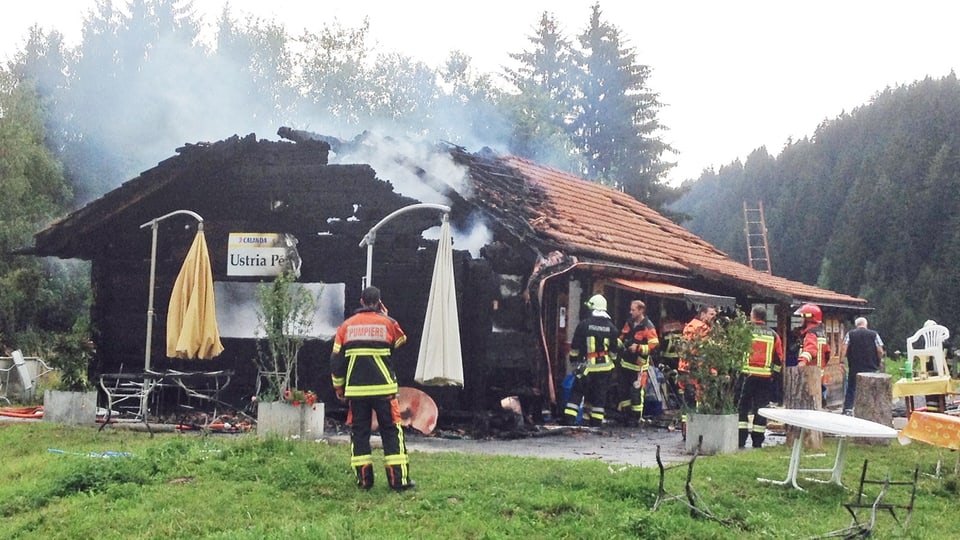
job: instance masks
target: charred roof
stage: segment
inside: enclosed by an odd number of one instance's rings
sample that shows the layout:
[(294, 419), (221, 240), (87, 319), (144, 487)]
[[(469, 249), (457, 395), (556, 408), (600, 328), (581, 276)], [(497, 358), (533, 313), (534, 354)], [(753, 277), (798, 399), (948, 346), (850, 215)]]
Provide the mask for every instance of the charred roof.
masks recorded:
[[(460, 192), (422, 170), (410, 158), (397, 157), (398, 164), (413, 170), (418, 179), (451, 201), (455, 213), (482, 212), (498, 230), (505, 232), (516, 241), (541, 256), (558, 251), (583, 263), (599, 263), (719, 283), (750, 296), (788, 302), (810, 301), (843, 307), (863, 308), (866, 300), (760, 272), (732, 259), (715, 247), (625, 193), (586, 180), (573, 174), (512, 155), (500, 155), (486, 148), (474, 154), (455, 144), (437, 146), (467, 171), (468, 189)], [(327, 166), (328, 152), (363, 143), (363, 137), (348, 142), (281, 127), (279, 135), (294, 142), (258, 141), (254, 135), (184, 146), (172, 157), (37, 233), (33, 253), (43, 256), (91, 258), (90, 244), (115, 226), (136, 227), (144, 216), (153, 216), (157, 198), (176, 196), (173, 187), (202, 178), (207, 182), (229, 182), (231, 172), (280, 162), (292, 168)]]

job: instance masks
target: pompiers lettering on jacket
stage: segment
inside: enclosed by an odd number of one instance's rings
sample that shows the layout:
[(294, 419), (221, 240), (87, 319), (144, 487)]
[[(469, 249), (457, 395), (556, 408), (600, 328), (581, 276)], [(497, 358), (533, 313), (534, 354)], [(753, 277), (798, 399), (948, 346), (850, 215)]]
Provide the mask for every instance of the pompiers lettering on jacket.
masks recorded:
[(396, 321), (372, 308), (359, 310), (339, 327), (335, 336), (331, 357), (331, 375), (334, 387), (342, 387), (346, 398), (357, 397), (392, 396), (398, 392), (397, 376), (392, 363), (392, 351), (406, 342), (406, 336)]
[(592, 332), (599, 334), (603, 334), (608, 332), (609, 328), (609, 324), (604, 324), (600, 325), (596, 324), (588, 324), (587, 327), (587, 331)]
[(383, 324), (358, 324), (347, 327), (346, 337), (347, 341), (357, 341), (361, 340), (368, 341), (380, 341), (389, 343), (387, 327)]

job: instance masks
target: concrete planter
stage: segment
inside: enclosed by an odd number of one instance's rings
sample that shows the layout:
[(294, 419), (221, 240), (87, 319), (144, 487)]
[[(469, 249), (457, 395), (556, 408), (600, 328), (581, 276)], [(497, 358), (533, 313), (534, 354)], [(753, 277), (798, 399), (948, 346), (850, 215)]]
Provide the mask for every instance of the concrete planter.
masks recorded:
[(738, 448), (738, 414), (719, 415), (691, 413), (688, 417), (685, 447), (686, 452), (691, 454), (695, 451), (700, 435), (704, 438), (700, 450), (700, 455), (710, 455), (720, 453), (735, 453)]
[(74, 391), (44, 390), (44, 410), (43, 421), (52, 422), (68, 425), (92, 425), (96, 423), (97, 401), (97, 391), (78, 392)]
[(322, 438), (324, 429), (324, 404), (320, 402), (310, 405), (303, 404), (296, 406), (284, 401), (259, 402), (257, 413), (257, 436), (264, 436), (273, 435), (287, 438), (292, 437), (312, 441)]

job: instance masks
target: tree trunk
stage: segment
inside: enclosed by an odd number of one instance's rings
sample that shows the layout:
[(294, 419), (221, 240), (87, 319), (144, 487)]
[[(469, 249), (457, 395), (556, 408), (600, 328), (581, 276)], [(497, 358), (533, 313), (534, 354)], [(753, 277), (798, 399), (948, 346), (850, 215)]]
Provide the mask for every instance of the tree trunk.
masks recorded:
[[(859, 373), (857, 376), (854, 403), (854, 409), (856, 417), (872, 421), (887, 426), (892, 426), (892, 408), (891, 404), (892, 388), (891, 375), (884, 373)], [(857, 443), (875, 445), (889, 445), (889, 439), (867, 438), (857, 439)]]
[[(799, 409), (822, 410), (821, 377), (821, 369), (817, 366), (795, 366), (784, 369), (784, 406), (789, 409)], [(822, 433), (812, 430), (806, 430), (804, 444), (807, 448), (815, 450), (822, 449)], [(800, 430), (792, 426), (786, 426), (787, 446), (792, 445)]]

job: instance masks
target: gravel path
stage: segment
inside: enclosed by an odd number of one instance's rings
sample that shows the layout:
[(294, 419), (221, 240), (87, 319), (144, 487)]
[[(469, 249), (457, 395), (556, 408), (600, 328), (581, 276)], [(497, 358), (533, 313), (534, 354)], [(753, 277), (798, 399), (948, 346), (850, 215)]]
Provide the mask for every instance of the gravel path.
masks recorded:
[[(660, 445), (661, 459), (665, 465), (689, 460), (691, 456), (685, 453), (683, 440), (679, 432), (655, 427), (635, 428), (605, 427), (601, 429), (548, 426), (528, 437), (515, 439), (476, 439), (460, 438), (443, 434), (439, 436), (429, 437), (413, 433), (406, 435), (408, 451), (429, 453), (446, 452), (523, 456), (557, 459), (594, 459), (615, 465), (647, 467), (656, 467), (656, 447)], [(328, 434), (324, 438), (330, 442), (347, 444), (350, 438), (346, 433)], [(379, 438), (374, 436), (371, 441), (375, 446), (379, 445)]]

